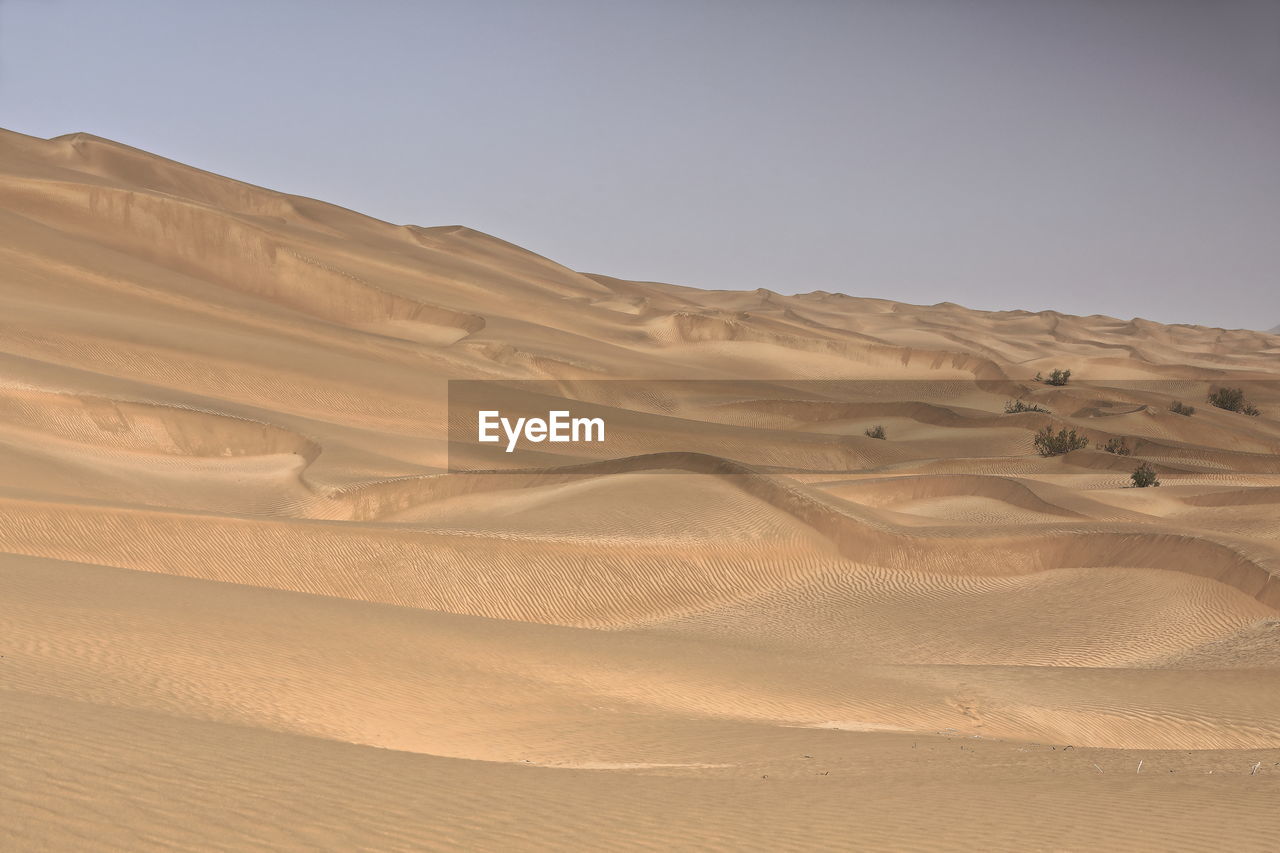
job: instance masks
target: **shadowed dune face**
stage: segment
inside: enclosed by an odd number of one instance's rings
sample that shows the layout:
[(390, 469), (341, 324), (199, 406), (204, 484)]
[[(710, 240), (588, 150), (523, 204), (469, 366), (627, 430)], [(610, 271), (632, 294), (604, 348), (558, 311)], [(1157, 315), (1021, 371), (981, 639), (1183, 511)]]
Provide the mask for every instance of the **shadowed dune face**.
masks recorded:
[(192, 457), (236, 457), (291, 453), (312, 459), (317, 450), (298, 434), (266, 424), (188, 409), (76, 394), (17, 389), (7, 393), (0, 391), (0, 414), (4, 427), (24, 433), (25, 443), (36, 444), (42, 441), (62, 441), (82, 445), (89, 449), (107, 449)]
[[(467, 227), (396, 226), (325, 204), (239, 183), (84, 134), (44, 141), (0, 131), (0, 685), (6, 770), (0, 847), (71, 849), (91, 837), (104, 849), (243, 848), (425, 849), (580, 848), (1265, 849), (1267, 812), (1280, 772), (1280, 336), (1024, 311), (982, 312), (825, 293), (718, 292), (584, 274)], [(455, 440), (464, 399), (455, 380), (471, 380), (515, 412), (567, 407), (605, 417), (613, 443), (602, 449), (545, 444), (500, 464)], [(1034, 434), (1074, 428), (1086, 446), (1047, 458), (1034, 452)], [(1215, 409), (1204, 397), (1213, 387), (1244, 387), (1260, 416)], [(1129, 488), (1139, 461), (1152, 464), (1161, 488)], [(1051, 834), (1043, 817), (1048, 801), (1072, 823)], [(1034, 381), (1057, 367), (1073, 370), (1064, 388)], [(268, 795), (288, 804), (278, 814), (253, 803)], [(1014, 399), (1048, 411), (1005, 412)], [(1129, 456), (1100, 449), (1122, 438)]]

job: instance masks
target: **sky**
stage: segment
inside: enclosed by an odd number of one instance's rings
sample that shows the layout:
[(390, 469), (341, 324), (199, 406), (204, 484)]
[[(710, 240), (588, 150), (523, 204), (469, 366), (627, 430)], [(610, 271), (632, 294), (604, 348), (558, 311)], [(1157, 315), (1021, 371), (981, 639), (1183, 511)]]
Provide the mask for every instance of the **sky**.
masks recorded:
[(1280, 0), (466, 0), (326, 0), (0, 0), (0, 127), (42, 137), (85, 131), (255, 184), (322, 199), (397, 223), (467, 225), (514, 242), (578, 270), (711, 288), (836, 291), (924, 304), (949, 301), (981, 309), (1044, 309), (1263, 330), (1280, 323)]

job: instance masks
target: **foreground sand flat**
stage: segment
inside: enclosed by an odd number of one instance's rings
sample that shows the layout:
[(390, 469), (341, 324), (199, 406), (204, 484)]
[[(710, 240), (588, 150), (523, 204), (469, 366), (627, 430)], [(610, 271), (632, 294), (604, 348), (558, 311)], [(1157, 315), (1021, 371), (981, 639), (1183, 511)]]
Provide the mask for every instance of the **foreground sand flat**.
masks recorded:
[[(582, 274), (469, 228), (395, 226), (331, 206), (242, 184), (87, 135), (42, 140), (0, 132), (0, 714), (0, 848), (24, 850), (567, 849), (1272, 850), (1280, 779), (1280, 335), (1039, 312), (983, 312), (823, 293), (716, 292)], [(537, 472), (449, 473), (448, 380), (501, 380), (514, 399), (537, 402), (528, 380), (553, 380), (564, 398), (603, 410), (628, 442), (623, 455), (540, 448)], [(1031, 435), (1048, 424), (1084, 431), (1090, 447), (1047, 459), (1032, 452)], [(1257, 418), (1208, 406), (1207, 387), (1242, 386), (1264, 414)], [(1125, 488), (1139, 459), (1160, 472), (1160, 489)], [(1074, 371), (1064, 389), (1031, 380), (1058, 366)], [(1052, 413), (1004, 414), (1013, 397), (1038, 402)], [(1093, 447), (1116, 436), (1135, 450), (1126, 458)], [(1198, 407), (1192, 418), (1167, 411), (1176, 398)]]

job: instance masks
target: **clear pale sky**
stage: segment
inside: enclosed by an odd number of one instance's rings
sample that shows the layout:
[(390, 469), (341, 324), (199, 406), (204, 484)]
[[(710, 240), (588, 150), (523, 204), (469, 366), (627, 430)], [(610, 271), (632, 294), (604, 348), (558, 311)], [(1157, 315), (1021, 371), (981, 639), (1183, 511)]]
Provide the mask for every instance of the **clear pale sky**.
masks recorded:
[(1043, 309), (1264, 329), (1280, 323), (1280, 3), (1275, 0), (723, 0), (606, 0), (290, 2), (286, 0), (0, 0), (0, 126), (40, 137), (86, 131), (253, 183), (331, 201), (396, 223), (464, 224), (498, 235), (580, 270), (715, 288), (822, 289), (922, 303), (953, 301), (973, 307)]

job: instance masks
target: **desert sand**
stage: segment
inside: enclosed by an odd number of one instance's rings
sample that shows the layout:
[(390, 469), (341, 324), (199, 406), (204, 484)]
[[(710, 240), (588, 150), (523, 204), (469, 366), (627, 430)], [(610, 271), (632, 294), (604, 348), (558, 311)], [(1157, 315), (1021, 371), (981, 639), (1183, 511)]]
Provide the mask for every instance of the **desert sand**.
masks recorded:
[[(924, 306), (839, 294), (712, 291), (584, 274), (470, 228), (397, 226), (318, 201), (261, 189), (83, 133), (46, 140), (0, 131), (0, 707), (0, 848), (11, 850), (814, 850), (1275, 850), (1280, 838), (1280, 335), (1104, 317)], [(449, 380), (488, 380), (518, 396), (535, 387), (607, 414), (623, 451), (548, 446), (508, 471), (458, 471), (475, 460), (450, 440)], [(1082, 431), (1090, 446), (1050, 458), (1035, 454), (1031, 437), (1045, 425)], [(1209, 387), (1243, 387), (1263, 414), (1254, 418), (1206, 404)], [(1142, 460), (1159, 472), (1160, 488), (1130, 488), (1129, 473)], [(1063, 388), (1034, 381), (1057, 367), (1073, 370)], [(1050, 410), (1006, 415), (1011, 398)], [(1132, 457), (1096, 448), (1123, 437)], [(1168, 411), (1174, 399), (1197, 407), (1189, 418)]]

